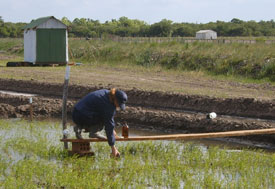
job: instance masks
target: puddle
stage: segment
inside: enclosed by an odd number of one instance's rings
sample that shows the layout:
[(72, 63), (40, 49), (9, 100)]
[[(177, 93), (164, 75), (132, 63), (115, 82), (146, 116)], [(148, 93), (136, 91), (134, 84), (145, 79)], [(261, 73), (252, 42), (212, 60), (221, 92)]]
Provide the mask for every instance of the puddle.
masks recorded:
[[(38, 138), (47, 141), (47, 145), (53, 146), (64, 145), (59, 141), (62, 137), (62, 126), (61, 122), (57, 119), (48, 119), (40, 121), (35, 121), (31, 122), (26, 120), (14, 119), (10, 119), (8, 120), (3, 120), (8, 126), (3, 125), (3, 127), (0, 131), (1, 142), (0, 146), (3, 152), (3, 148), (7, 142), (13, 144), (17, 140), (23, 139), (23, 140), (29, 140), (35, 143)], [(186, 142), (191, 142), (202, 150), (202, 152), (206, 152), (211, 147), (217, 147), (221, 149), (225, 149), (229, 152), (236, 152), (241, 151), (246, 148), (260, 148), (265, 150), (268, 152), (275, 152), (275, 147), (270, 145), (257, 143), (257, 144), (247, 141), (235, 139), (221, 139), (220, 138), (216, 139), (176, 140), (165, 140), (161, 142), (167, 144), (174, 143), (182, 143), (182, 148), (184, 147)], [(129, 137), (134, 136), (152, 136), (157, 135), (174, 134), (181, 132), (172, 131), (167, 132), (145, 128), (138, 126), (133, 125), (129, 129)], [(23, 154), (16, 150), (10, 149), (2, 154), (11, 159), (13, 162), (17, 162), (29, 156), (30, 152)], [(74, 138), (75, 136), (73, 131), (72, 122), (68, 121), (69, 138)], [(118, 140), (117, 144), (124, 146), (135, 141), (119, 142)], [(121, 127), (117, 127), (116, 131), (119, 136), (121, 136)], [(88, 138), (88, 133), (83, 133), (83, 138)], [(101, 132), (104, 134), (104, 131)]]
[[(207, 149), (211, 147), (212, 146), (218, 147), (223, 149), (226, 148), (232, 150), (238, 150), (247, 148), (252, 149), (261, 149), (272, 152), (275, 152), (275, 148), (274, 144), (257, 142), (235, 138), (231, 137), (232, 138), (222, 138), (200, 139), (177, 140), (163, 140), (164, 143), (168, 143), (172, 141), (180, 142), (184, 143), (185, 142), (191, 142), (197, 145)], [(146, 126), (138, 125), (130, 125), (129, 128), (129, 137), (142, 136), (166, 135), (169, 134), (186, 134), (186, 132), (181, 130), (182, 131), (176, 130), (162, 130), (150, 129), (154, 127), (150, 127)], [(48, 119), (42, 119), (40, 120), (47, 121), (60, 125), (60, 130), (45, 129), (45, 130), (48, 134), (49, 135), (56, 135), (57, 132), (61, 135), (62, 130), (61, 129), (62, 128), (61, 124), (61, 120), (57, 119), (50, 119), (46, 118)], [(74, 123), (70, 120), (68, 120), (69, 139), (71, 137), (75, 137), (74, 133), (73, 128)], [(118, 135), (121, 136), (121, 133), (122, 127), (118, 126), (115, 129)], [(82, 133), (82, 134), (84, 138), (88, 138), (88, 133)], [(101, 134), (105, 135), (104, 129), (103, 131), (102, 129)], [(57, 143), (57, 145), (59, 141), (58, 139)], [(130, 142), (134, 142), (136, 141), (132, 141)], [(129, 142), (125, 142), (123, 143), (127, 143)], [(120, 143), (122, 142), (117, 141)]]
[(6, 94), (16, 96), (22, 96), (31, 97), (38, 96), (34, 94), (22, 93), (11, 91), (6, 91), (0, 90), (0, 94)]
[[(63, 151), (63, 143), (59, 141), (62, 137), (62, 127), (61, 120), (57, 119), (48, 119), (31, 121), (18, 119), (0, 119), (0, 157), (8, 166), (5, 172), (6, 176), (13, 172), (12, 166), (18, 166), (22, 160), (29, 160), (35, 162), (43, 162), (42, 164), (56, 165), (61, 169), (64, 165), (73, 167), (72, 162), (67, 162), (62, 159), (58, 159), (57, 153), (50, 150), (59, 150)], [(125, 149), (130, 146), (127, 152), (138, 153), (145, 149), (148, 149), (144, 153), (150, 153), (156, 149), (160, 148), (160, 151), (164, 149), (171, 149), (177, 160), (184, 161), (182, 158), (182, 154), (188, 153), (194, 151), (192, 158), (207, 157), (213, 148), (223, 149), (226, 154), (242, 154), (246, 148), (251, 149), (251, 143), (239, 140), (219, 139), (183, 140), (174, 140), (154, 141), (143, 144), (136, 141), (128, 141), (122, 142), (118, 141), (116, 145), (121, 152)], [(129, 136), (149, 136), (181, 133), (184, 131), (165, 131), (149, 129), (141, 126), (142, 125), (131, 125), (129, 129)], [(91, 148), (96, 153), (93, 168), (101, 169), (103, 158), (109, 158), (109, 147), (107, 143), (104, 143), (92, 143)], [(221, 171), (218, 169), (212, 169), (212, 174), (226, 184), (232, 181), (241, 179), (241, 176), (238, 176), (240, 170), (231, 170), (231, 172)], [(199, 168), (193, 165), (190, 175), (195, 180), (199, 180), (210, 173), (204, 169), (200, 170)], [(117, 162), (116, 165), (122, 171), (125, 167), (125, 161), (127, 156), (122, 156), (122, 161)], [(71, 121), (68, 121), (69, 138), (75, 138)], [(139, 161), (139, 164), (146, 165), (149, 160), (141, 156), (135, 161)], [(270, 152), (271, 148), (254, 144), (253, 148), (269, 149), (259, 153)], [(122, 127), (118, 127), (116, 130), (118, 135), (121, 136)], [(170, 173), (165, 169), (163, 169), (162, 175), (169, 175)], [(180, 182), (180, 188), (184, 187), (186, 183), (183, 181)], [(88, 133), (83, 133), (83, 138), (88, 138)], [(191, 159), (186, 156), (186, 161), (190, 161)], [(137, 145), (128, 145), (126, 144), (137, 143)], [(0, 179), (0, 181), (5, 180), (5, 176)], [(250, 154), (257, 153), (252, 151)], [(200, 156), (195, 157), (196, 153)], [(191, 162), (196, 161), (194, 158)], [(217, 162), (214, 158), (213, 162)], [(147, 181), (150, 185), (150, 180)]]

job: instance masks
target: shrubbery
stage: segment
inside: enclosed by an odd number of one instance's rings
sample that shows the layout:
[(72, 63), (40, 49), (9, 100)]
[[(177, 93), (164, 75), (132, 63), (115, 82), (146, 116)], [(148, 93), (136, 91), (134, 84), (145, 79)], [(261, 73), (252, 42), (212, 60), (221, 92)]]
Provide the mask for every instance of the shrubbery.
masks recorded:
[[(163, 43), (121, 43), (109, 41), (85, 42), (83, 39), (82, 46), (87, 43), (94, 47), (92, 51), (82, 51), (86, 53), (82, 55), (81, 59), (93, 62), (96, 58), (97, 62), (101, 61), (114, 62), (127, 62), (138, 65), (148, 67), (159, 66), (165, 69), (185, 70), (192, 71), (202, 71), (218, 75), (236, 75), (256, 79), (268, 78), (272, 81), (275, 81), (275, 46), (271, 44), (270, 45), (259, 43), (247, 45), (248, 44), (219, 44), (199, 42), (191, 43), (188, 44), (171, 42)], [(78, 47), (73, 45), (73, 40), (72, 45), (73, 51), (77, 51)]]
[[(207, 29), (211, 29), (217, 32), (218, 36), (224, 36), (228, 37), (237, 36), (246, 36), (250, 37), (252, 36), (256, 37), (261, 36), (275, 36), (275, 20), (255, 22), (257, 21), (244, 21), (234, 18), (229, 22), (217, 21), (204, 24), (184, 23), (175, 23), (170, 20), (164, 19), (159, 22), (150, 25), (143, 21), (135, 19), (130, 19), (126, 17), (122, 17), (117, 20), (115, 19), (101, 23), (97, 20), (86, 18), (76, 18), (72, 21), (65, 17), (60, 20), (68, 26), (69, 30), (69, 37), (98, 37), (103, 38), (106, 36), (135, 37), (179, 37), (177, 36), (186, 37), (194, 37), (197, 31)], [(16, 23), (4, 22), (0, 15), (0, 37), (23, 37), (23, 32), (22, 27), (28, 23)], [(264, 41), (264, 38), (259, 38), (258, 41)]]

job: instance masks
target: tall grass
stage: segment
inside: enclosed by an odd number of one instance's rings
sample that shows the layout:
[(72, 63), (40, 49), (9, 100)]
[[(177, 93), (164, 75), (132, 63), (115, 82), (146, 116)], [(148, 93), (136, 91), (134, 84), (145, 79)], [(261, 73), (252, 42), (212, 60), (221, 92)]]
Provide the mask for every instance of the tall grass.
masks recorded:
[(121, 43), (109, 41), (95, 41), (71, 40), (72, 57), (85, 61), (97, 63), (98, 62), (107, 62), (114, 64), (118, 64), (125, 63), (139, 65), (145, 67), (150, 67), (159, 66), (165, 69), (171, 69), (193, 71), (203, 71), (211, 74), (218, 75), (232, 76), (233, 75), (256, 79), (261, 79), (266, 78), (271, 81), (275, 81), (275, 44), (255, 43), (257, 44), (242, 44), (238, 43), (228, 44), (223, 44), (199, 42), (189, 43), (172, 42), (154, 43)]
[(23, 55), (23, 45), (24, 47), (23, 43), (23, 39), (19, 38), (1, 38), (0, 41), (0, 51), (4, 52), (6, 53), (7, 51), (10, 55), (11, 54)]
[[(106, 63), (110, 65), (136, 65), (144, 67), (162, 67), (163, 70), (170, 69), (188, 71), (202, 71), (213, 75), (234, 76), (238, 76), (255, 79), (267, 79), (274, 82), (275, 80), (275, 44), (266, 44), (259, 41), (254, 44), (244, 44), (240, 43), (224, 44), (200, 42), (186, 43), (173, 41), (160, 43), (154, 42), (146, 42), (142, 43), (134, 42), (116, 42), (108, 40), (95, 40), (73, 39), (69, 39), (69, 50), (70, 60), (75, 62), (80, 61), (93, 64), (99, 64)], [(4, 51), (11, 54), (23, 55), (23, 50), (22, 39), (0, 39), (0, 50)]]
[(38, 121), (31, 123), (27, 121), (19, 120), (0, 120), (1, 129), (0, 134), (1, 145), (0, 146), (0, 188), (117, 188), (143, 188), (147, 187), (156, 188), (239, 188), (273, 188), (275, 180), (275, 154), (260, 151), (246, 149), (242, 150), (231, 150), (214, 147), (207, 148), (193, 143), (179, 142), (134, 142), (122, 143), (117, 142), (118, 147), (121, 152), (121, 159), (110, 159), (110, 147), (105, 143), (98, 143), (92, 144), (92, 149), (97, 154), (93, 157), (85, 158), (69, 157), (63, 149), (63, 145), (58, 141), (62, 136), (59, 123)]

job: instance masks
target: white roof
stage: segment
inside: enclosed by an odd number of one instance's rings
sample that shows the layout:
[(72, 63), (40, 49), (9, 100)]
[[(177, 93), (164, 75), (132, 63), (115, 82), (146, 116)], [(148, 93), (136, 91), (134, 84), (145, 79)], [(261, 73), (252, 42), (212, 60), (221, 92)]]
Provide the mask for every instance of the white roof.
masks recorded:
[(217, 33), (215, 31), (211, 30), (201, 30), (195, 33), (203, 33), (213, 32)]
[(59, 20), (57, 19), (53, 16), (49, 16), (47, 17), (42, 17), (35, 20), (32, 20), (31, 23), (28, 24), (23, 27), (23, 29), (28, 30), (28, 29), (45, 28), (65, 28), (66, 30), (67, 26)]

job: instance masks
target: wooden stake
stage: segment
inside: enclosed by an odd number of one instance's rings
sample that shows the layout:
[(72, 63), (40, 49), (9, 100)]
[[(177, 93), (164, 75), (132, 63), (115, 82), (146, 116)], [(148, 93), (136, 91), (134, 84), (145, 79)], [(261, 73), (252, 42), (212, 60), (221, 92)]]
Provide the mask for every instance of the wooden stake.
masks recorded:
[[(64, 82), (63, 95), (62, 112), (62, 123), (63, 129), (62, 127), (63, 131), (62, 129), (63, 132), (66, 128), (67, 129), (67, 101), (68, 91), (68, 87), (70, 71), (70, 66), (67, 65), (66, 68), (66, 70)], [(64, 148), (67, 149), (68, 149), (68, 143), (66, 142), (64, 142)], [(63, 135), (63, 139), (67, 139), (67, 137), (64, 133)]]
[[(254, 135), (273, 134), (275, 133), (275, 128), (271, 129), (248, 130), (235, 131), (221, 132), (205, 133), (187, 134), (179, 134), (167, 135), (147, 136), (143, 136), (124, 138), (119, 138), (115, 140), (117, 141), (135, 141), (154, 140), (168, 140), (187, 139), (192, 139), (211, 138), (219, 138), (226, 137), (241, 136)], [(62, 142), (99, 142), (108, 141), (104, 139), (91, 138), (89, 139), (61, 139)]]

